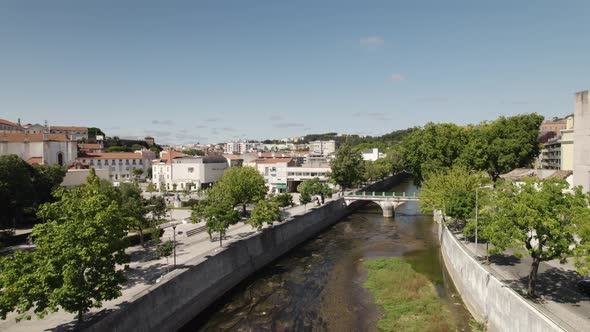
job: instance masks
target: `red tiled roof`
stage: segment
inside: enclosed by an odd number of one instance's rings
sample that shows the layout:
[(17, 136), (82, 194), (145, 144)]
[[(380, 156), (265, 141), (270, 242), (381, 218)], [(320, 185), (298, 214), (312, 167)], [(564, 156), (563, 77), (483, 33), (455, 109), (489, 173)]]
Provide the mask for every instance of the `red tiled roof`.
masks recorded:
[(110, 153), (88, 153), (84, 156), (81, 156), (77, 158), (78, 160), (85, 159), (143, 159), (143, 156), (141, 154), (129, 152), (112, 152)]
[(284, 163), (288, 163), (292, 161), (292, 158), (276, 158), (272, 159), (265, 159), (257, 160), (256, 163), (259, 164), (267, 164)]
[(83, 127), (65, 126), (50, 126), (50, 130), (69, 131), (88, 131), (88, 129), (87, 127)]
[(172, 164), (172, 160), (177, 158), (190, 157), (192, 156), (190, 156), (185, 154), (174, 150), (167, 150), (169, 151), (164, 151), (162, 156), (159, 160), (161, 161), (159, 162), (164, 162), (167, 164)]
[(42, 165), (43, 163), (43, 158), (41, 157), (30, 157), (26, 162), (31, 165)]
[[(27, 133), (18, 132), (14, 133), (0, 133), (0, 141), (15, 142), (24, 142), (27, 138), (29, 142), (42, 142), (44, 134), (40, 133), (35, 134)], [(48, 140), (53, 141), (58, 141), (67, 142), (71, 140), (64, 134), (48, 134)]]
[(0, 119), (0, 124), (2, 124), (10, 126), (17, 127), (17, 128), (20, 127), (19, 125), (9, 121), (8, 120)]
[(243, 160), (243, 158), (239, 155), (227, 154), (223, 154), (224, 157), (230, 160)]

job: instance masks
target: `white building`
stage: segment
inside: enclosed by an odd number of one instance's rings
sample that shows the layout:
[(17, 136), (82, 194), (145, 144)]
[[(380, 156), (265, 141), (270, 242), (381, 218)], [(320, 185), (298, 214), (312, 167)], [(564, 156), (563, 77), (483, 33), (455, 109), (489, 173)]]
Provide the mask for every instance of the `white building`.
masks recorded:
[(142, 150), (144, 151), (130, 152), (96, 153), (88, 153), (77, 158), (76, 168), (94, 168), (97, 172), (100, 170), (104, 170), (108, 171), (108, 176), (111, 182), (130, 181), (135, 178), (134, 170), (139, 169), (143, 171), (141, 177), (145, 177), (151, 165), (151, 159), (154, 153), (148, 150)]
[(77, 156), (77, 145), (76, 141), (69, 138), (62, 134), (49, 134), (45, 133), (29, 134), (22, 132), (4, 132), (0, 134), (0, 155), (4, 155), (15, 154), (30, 164), (56, 165), (69, 166), (74, 162)]
[(255, 161), (255, 167), (263, 176), (267, 187), (269, 188), (269, 192), (276, 193), (280, 193), (287, 192), (288, 187), (287, 182), (288, 168), (296, 165), (295, 162), (292, 158), (275, 158), (273, 159), (261, 159)]
[(14, 123), (7, 120), (1, 119), (0, 120), (0, 133), (3, 132), (23, 132), (23, 129), (20, 124), (20, 120), (19, 119), (19, 123)]
[(326, 156), (335, 153), (338, 147), (338, 143), (336, 141), (332, 140), (327, 141), (323, 141), (317, 140), (319, 141), (314, 141), (310, 142), (310, 150), (313, 154)]
[(205, 188), (211, 185), (219, 179), (225, 170), (229, 167), (227, 159), (222, 156), (215, 155), (211, 156), (189, 156), (173, 150), (169, 151), (163, 151), (160, 159), (153, 160), (152, 167), (152, 181), (156, 186), (158, 190), (174, 190), (174, 184), (176, 184), (176, 190), (195, 189)]
[(575, 97), (574, 126), (574, 156), (573, 161), (574, 181), (574, 185), (583, 187), (584, 192), (590, 191), (590, 116), (589, 95), (590, 91), (587, 90), (576, 93)]
[(64, 134), (68, 136), (69, 137), (74, 137), (75, 140), (88, 139), (88, 128), (86, 127), (61, 126), (49, 126), (49, 133), (52, 134)]
[(386, 155), (384, 153), (380, 153), (378, 148), (372, 148), (374, 149), (363, 150), (362, 152), (362, 156), (363, 160), (368, 161), (375, 161), (379, 159), (384, 158)]

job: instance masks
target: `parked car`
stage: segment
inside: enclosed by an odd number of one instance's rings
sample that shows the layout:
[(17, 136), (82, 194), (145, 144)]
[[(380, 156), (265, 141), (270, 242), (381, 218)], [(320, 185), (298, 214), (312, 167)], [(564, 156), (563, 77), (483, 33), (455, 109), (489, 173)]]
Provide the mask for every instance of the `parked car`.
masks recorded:
[(590, 296), (590, 280), (582, 280), (577, 283), (577, 286), (580, 292), (588, 296)]

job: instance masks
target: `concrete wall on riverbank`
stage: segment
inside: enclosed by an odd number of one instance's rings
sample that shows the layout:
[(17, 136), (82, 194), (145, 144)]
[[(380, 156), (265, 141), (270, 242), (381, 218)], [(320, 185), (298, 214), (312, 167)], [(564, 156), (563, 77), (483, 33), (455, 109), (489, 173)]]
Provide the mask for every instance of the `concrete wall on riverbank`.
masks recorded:
[(514, 291), (495, 277), (468, 253), (465, 248), (440, 220), (440, 214), (435, 212), (435, 219), (438, 223), (441, 252), (445, 266), (449, 273), (466, 306), (477, 321), (486, 323), (490, 331), (532, 331), (536, 332), (563, 331), (560, 327), (540, 312)]
[[(327, 227), (331, 226), (364, 202), (359, 202), (346, 206), (342, 198), (328, 203), (321, 207), (311, 209), (307, 214), (298, 216), (256, 233), (240, 241), (234, 242), (217, 252), (211, 252), (210, 256), (198, 257), (186, 264), (186, 267), (178, 269), (167, 276), (167, 281), (151, 288), (141, 294), (118, 310), (112, 312), (91, 326), (87, 331), (173, 331), (183, 326), (233, 287), (250, 275), (303, 242), (311, 238)], [(364, 188), (373, 191), (386, 190), (399, 183), (409, 175), (401, 174)]]

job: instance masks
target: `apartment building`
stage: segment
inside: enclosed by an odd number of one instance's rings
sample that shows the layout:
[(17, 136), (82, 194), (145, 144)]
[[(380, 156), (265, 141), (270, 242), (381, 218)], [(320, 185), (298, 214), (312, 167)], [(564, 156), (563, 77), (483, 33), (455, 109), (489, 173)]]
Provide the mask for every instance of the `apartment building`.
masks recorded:
[(321, 141), (320, 140), (316, 141), (310, 142), (310, 150), (313, 154), (318, 155), (327, 156), (335, 153), (339, 145), (336, 141), (332, 140), (326, 141)]
[(109, 180), (113, 182), (130, 181), (135, 178), (135, 170), (142, 170), (140, 177), (145, 178), (151, 165), (151, 161), (154, 156), (153, 152), (148, 150), (140, 150), (142, 151), (129, 152), (95, 153), (90, 153), (82, 154), (76, 159), (76, 163), (74, 167), (78, 169), (93, 168), (98, 171), (101, 170), (107, 171)]
[(64, 134), (68, 136), (69, 137), (73, 137), (75, 140), (88, 139), (88, 128), (86, 127), (63, 126), (49, 126), (49, 133), (52, 134)]
[(152, 167), (152, 181), (156, 186), (158, 190), (187, 190), (205, 188), (210, 186), (219, 179), (225, 170), (229, 167), (227, 159), (221, 155), (199, 156), (191, 156), (172, 150), (168, 151), (162, 151), (160, 159), (153, 160)]
[(573, 160), (574, 182), (573, 180), (575, 186), (582, 186), (584, 192), (590, 191), (590, 113), (589, 98), (590, 90), (578, 92), (575, 94), (574, 113), (574, 127), (573, 138), (574, 156)]

